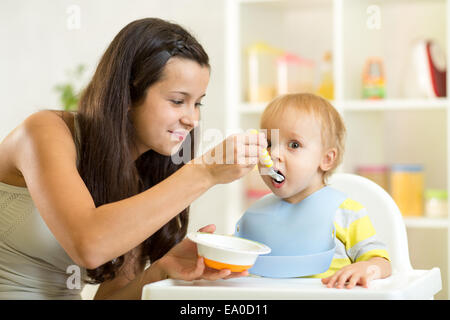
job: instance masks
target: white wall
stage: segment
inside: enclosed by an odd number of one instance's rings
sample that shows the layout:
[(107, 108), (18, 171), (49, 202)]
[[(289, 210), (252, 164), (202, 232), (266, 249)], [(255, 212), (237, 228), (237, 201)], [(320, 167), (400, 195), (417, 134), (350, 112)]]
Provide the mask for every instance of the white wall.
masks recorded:
[[(82, 63), (87, 66), (86, 81), (94, 71), (99, 59), (110, 42), (120, 29), (133, 20), (145, 17), (157, 17), (177, 22), (191, 31), (204, 46), (209, 55), (212, 68), (211, 79), (202, 116), (203, 129), (214, 128), (224, 131), (225, 121), (224, 108), (224, 0), (129, 0), (125, 1), (113, 0), (36, 0), (1, 0), (0, 5), (0, 36), (1, 40), (0, 55), (0, 139), (1, 140), (28, 115), (38, 110), (46, 108), (58, 108), (58, 95), (53, 89), (56, 84), (67, 80), (66, 71)], [(223, 195), (225, 186), (216, 186), (192, 205), (190, 229), (196, 229), (203, 225), (216, 222), (219, 231), (223, 231), (223, 215), (226, 210), (226, 204)], [(70, 30), (67, 26), (68, 19), (74, 16), (66, 12), (71, 5), (77, 5), (80, 9), (80, 29)]]

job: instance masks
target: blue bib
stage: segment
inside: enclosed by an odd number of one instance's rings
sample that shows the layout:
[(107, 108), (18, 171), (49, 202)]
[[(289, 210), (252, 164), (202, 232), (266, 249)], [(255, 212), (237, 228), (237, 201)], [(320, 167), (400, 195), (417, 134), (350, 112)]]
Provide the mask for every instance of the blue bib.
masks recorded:
[(271, 252), (266, 255), (259, 255), (253, 267), (248, 271), (252, 274), (268, 277), (278, 278), (307, 276), (321, 273), (327, 271), (331, 263), (335, 249), (335, 242), (334, 217), (338, 208), (347, 197), (344, 193), (330, 187), (326, 186), (312, 194), (297, 204), (291, 204), (271, 194), (264, 197), (252, 205), (244, 214), (236, 225), (235, 236), (241, 237), (263, 243), (271, 248)]

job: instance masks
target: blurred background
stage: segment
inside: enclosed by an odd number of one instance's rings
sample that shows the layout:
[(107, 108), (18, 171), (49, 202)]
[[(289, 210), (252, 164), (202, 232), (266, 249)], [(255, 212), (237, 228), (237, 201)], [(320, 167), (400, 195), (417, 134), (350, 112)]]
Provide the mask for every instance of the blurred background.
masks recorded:
[[(339, 171), (356, 173), (372, 179), (390, 193), (401, 209), (407, 228), (411, 261), (415, 269), (441, 268), (443, 289), (435, 298), (448, 300), (448, 167), (450, 102), (447, 98), (447, 70), (450, 9), (447, 0), (131, 0), (1, 0), (0, 5), (0, 94), (2, 101), (0, 116), (0, 141), (32, 112), (44, 109), (76, 109), (77, 95), (90, 79), (102, 54), (115, 35), (129, 22), (143, 17), (158, 17), (179, 23), (191, 32), (205, 48), (210, 57), (212, 71), (202, 116), (202, 130), (217, 129), (225, 136), (231, 133), (259, 127), (259, 118), (267, 102), (279, 94), (290, 92), (314, 92), (330, 100), (343, 116), (348, 130), (346, 153)], [(255, 171), (244, 178), (231, 184), (215, 186), (192, 204), (189, 230), (195, 230), (210, 223), (216, 223), (218, 233), (232, 233), (235, 223), (248, 205), (269, 191)]]

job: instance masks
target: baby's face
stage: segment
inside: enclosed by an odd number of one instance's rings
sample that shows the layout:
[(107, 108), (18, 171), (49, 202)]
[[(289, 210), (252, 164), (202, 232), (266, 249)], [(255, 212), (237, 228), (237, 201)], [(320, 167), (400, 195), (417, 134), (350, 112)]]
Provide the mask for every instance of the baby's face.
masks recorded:
[(321, 125), (320, 120), (313, 115), (290, 108), (286, 108), (285, 112), (275, 118), (269, 119), (265, 121), (263, 129), (267, 129), (268, 150), (274, 163), (274, 169), (286, 178), (282, 183), (278, 183), (269, 176), (264, 174), (264, 166), (259, 163), (259, 169), (262, 174), (262, 178), (276, 196), (278, 196), (291, 203), (296, 203), (302, 200), (307, 196), (323, 186), (322, 178), (323, 174), (321, 167), (325, 151), (323, 147), (321, 136)]

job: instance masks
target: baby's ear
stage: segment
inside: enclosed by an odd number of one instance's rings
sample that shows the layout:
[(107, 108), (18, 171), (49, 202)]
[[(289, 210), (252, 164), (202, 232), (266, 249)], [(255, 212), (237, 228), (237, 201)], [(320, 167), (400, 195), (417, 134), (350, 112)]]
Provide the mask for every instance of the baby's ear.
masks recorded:
[(321, 170), (325, 172), (333, 168), (337, 157), (337, 149), (335, 148), (331, 148), (326, 151), (323, 156), (320, 165)]

